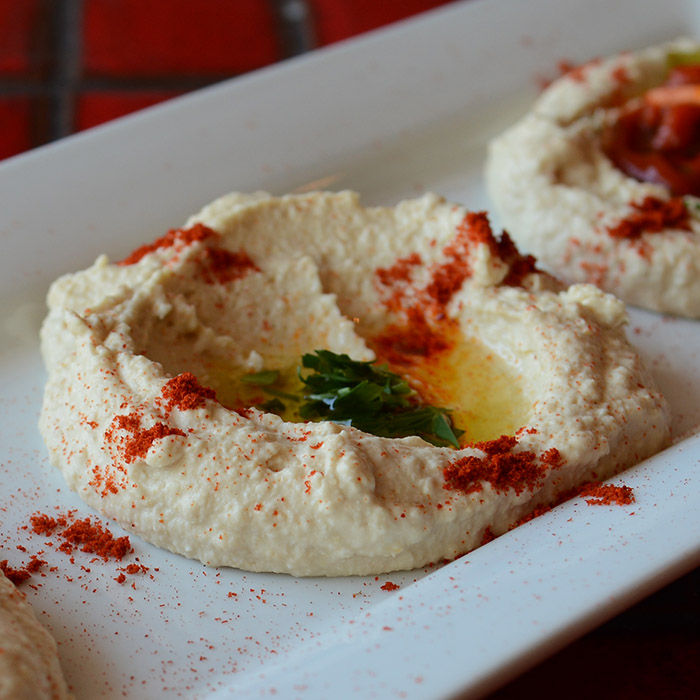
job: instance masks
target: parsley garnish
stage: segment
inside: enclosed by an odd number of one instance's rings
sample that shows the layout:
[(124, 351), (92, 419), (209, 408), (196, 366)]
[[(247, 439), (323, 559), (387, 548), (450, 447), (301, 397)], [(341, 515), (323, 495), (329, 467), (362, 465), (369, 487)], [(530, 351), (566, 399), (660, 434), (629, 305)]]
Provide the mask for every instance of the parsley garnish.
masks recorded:
[(401, 376), (389, 371), (386, 365), (375, 365), (371, 362), (354, 361), (347, 354), (337, 354), (327, 350), (318, 350), (311, 354), (302, 355), (302, 368), (311, 369), (311, 373), (299, 374), (304, 386), (304, 402), (300, 408), (300, 416), (306, 419), (328, 420), (352, 426), (369, 433), (385, 437), (402, 437), (416, 434), (434, 445), (459, 447), (458, 438), (463, 432), (452, 425), (447, 409), (418, 404), (416, 393)]
[(304, 420), (325, 420), (355, 427), (365, 432), (384, 437), (402, 437), (416, 435), (437, 446), (459, 446), (458, 438), (464, 432), (453, 426), (447, 409), (418, 404), (418, 396), (403, 377), (390, 371), (386, 365), (377, 365), (370, 361), (355, 361), (346, 354), (338, 354), (324, 349), (302, 355), (302, 366), (298, 371), (299, 389), (294, 393), (280, 390), (279, 383), (284, 384), (278, 370), (265, 370), (240, 377), (243, 383), (258, 387), (272, 398), (257, 405), (261, 409), (281, 415), (289, 409), (281, 399), (294, 402), (293, 414)]

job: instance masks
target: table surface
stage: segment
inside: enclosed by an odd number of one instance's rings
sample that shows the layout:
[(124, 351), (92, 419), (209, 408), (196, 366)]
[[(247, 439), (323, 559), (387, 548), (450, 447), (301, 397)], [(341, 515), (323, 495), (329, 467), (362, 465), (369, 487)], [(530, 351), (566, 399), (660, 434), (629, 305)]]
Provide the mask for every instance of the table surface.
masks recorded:
[[(60, 0), (0, 0), (0, 160), (178, 95), (362, 33), (446, 3), (435, 0), (295, 0), (238, 0), (234, 3), (209, 0)], [(687, 698), (697, 696), (700, 680), (700, 569), (696, 569), (574, 643), (490, 696), (494, 700), (528, 697), (609, 698)], [(200, 31), (191, 31), (194, 22)]]

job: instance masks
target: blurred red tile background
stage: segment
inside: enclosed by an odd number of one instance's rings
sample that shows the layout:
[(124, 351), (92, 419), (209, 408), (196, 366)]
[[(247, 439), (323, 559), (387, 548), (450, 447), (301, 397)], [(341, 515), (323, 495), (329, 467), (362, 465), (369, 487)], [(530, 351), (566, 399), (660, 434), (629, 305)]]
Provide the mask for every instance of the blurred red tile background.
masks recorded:
[(36, 38), (44, 32), (39, 0), (27, 0), (20, 2), (13, 0), (0, 0), (0, 70), (4, 78), (16, 76), (29, 76), (33, 74), (33, 65), (36, 61), (37, 55), (35, 44)]
[(213, 78), (245, 72), (271, 63), (283, 57), (276, 36), (276, 19), (272, 4), (258, 0), (197, 0), (84, 0), (82, 69), (85, 76), (144, 77), (156, 80), (193, 75)]
[(0, 159), (12, 155), (197, 88), (241, 74), (445, 4), (445, 0), (221, 0), (0, 0)]
[(309, 0), (308, 5), (318, 45), (326, 45), (411, 16), (440, 5), (448, 4), (448, 0), (384, 0), (380, 2), (373, 0)]
[[(0, 0), (0, 158), (4, 158), (194, 89), (232, 77), (399, 20), (446, 3), (441, 0)], [(700, 571), (694, 571), (572, 645), (492, 696), (492, 700), (529, 697), (609, 700), (620, 698), (700, 698)]]

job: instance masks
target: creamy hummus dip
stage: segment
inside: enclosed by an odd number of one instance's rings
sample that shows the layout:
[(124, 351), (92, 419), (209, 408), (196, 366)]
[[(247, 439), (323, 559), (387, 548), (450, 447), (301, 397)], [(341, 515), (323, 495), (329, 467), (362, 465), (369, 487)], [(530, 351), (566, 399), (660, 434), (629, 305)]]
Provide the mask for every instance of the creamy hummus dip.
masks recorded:
[[(625, 335), (626, 311), (622, 302), (591, 285), (562, 286), (519, 253), (507, 236), (493, 237), (487, 218), (431, 194), (390, 207), (362, 208), (354, 192), (282, 196), (232, 194), (215, 201), (179, 228), (115, 264), (102, 255), (90, 269), (57, 279), (48, 294), (49, 313), (42, 330), (42, 349), (49, 375), (39, 425), (52, 459), (84, 501), (154, 544), (209, 564), (303, 575), (362, 575), (416, 567), (461, 556), (584, 482), (610, 476), (664, 448), (669, 436), (669, 410)], [(424, 402), (448, 407), (461, 436), (459, 448), (432, 445), (419, 436), (383, 437), (338, 422), (290, 420), (269, 410), (264, 385), (246, 394), (244, 377), (277, 371), (294, 385), (301, 356), (319, 348), (367, 362), (376, 358), (409, 379)], [(283, 387), (273, 398), (286, 402), (291, 389)]]
[(73, 697), (68, 691), (60, 667), (56, 642), (46, 629), (40, 624), (25, 597), (0, 570), (0, 697), (4, 700), (68, 700)]
[(697, 217), (700, 188), (700, 42), (684, 39), (602, 60), (594, 60), (554, 81), (538, 98), (527, 115), (490, 143), (486, 169), (487, 188), (502, 223), (522, 250), (535, 255), (541, 265), (568, 282), (591, 282), (632, 304), (659, 311), (700, 318), (700, 221)]

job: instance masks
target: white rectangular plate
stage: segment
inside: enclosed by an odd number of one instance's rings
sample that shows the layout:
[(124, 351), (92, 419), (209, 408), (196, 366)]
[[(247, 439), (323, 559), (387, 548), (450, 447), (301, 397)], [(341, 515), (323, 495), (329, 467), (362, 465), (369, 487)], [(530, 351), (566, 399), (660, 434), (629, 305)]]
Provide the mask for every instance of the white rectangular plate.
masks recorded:
[[(0, 166), (0, 287), (3, 303), (0, 313), (0, 557), (17, 566), (39, 552), (52, 566), (23, 586), (40, 617), (57, 638), (66, 675), (78, 698), (257, 698), (444, 698), (461, 691), (464, 698), (480, 695), (700, 562), (697, 514), (700, 510), (700, 437), (691, 433), (700, 422), (699, 324), (633, 310), (630, 333), (672, 404), (677, 445), (619, 477), (636, 492), (635, 507), (591, 507), (573, 500), (444, 568), (372, 578), (307, 579), (210, 569), (132, 539), (135, 555), (149, 572), (117, 583), (118, 565), (77, 553), (72, 561), (25, 528), (32, 512), (75, 509), (80, 516), (91, 514), (49, 465), (35, 426), (44, 378), (36, 340), (47, 286), (58, 274), (84, 268), (102, 251), (115, 258), (181, 224), (187, 215), (226, 191), (264, 189), (276, 193), (315, 187), (358, 189), (366, 204), (389, 204), (431, 189), (478, 210), (490, 207), (480, 180), (486, 141), (525, 111), (541, 79), (555, 77), (560, 60), (575, 62), (700, 31), (700, 12), (696, 2), (675, 0), (639, 6), (638, 0), (473, 0), (211, 88), (22, 156)], [(401, 587), (393, 593), (380, 588), (388, 580)]]

